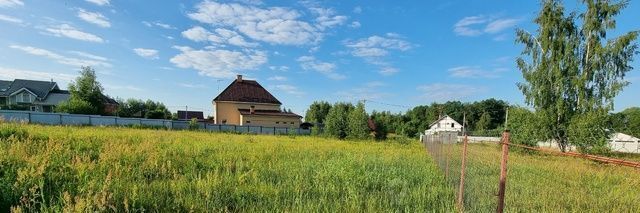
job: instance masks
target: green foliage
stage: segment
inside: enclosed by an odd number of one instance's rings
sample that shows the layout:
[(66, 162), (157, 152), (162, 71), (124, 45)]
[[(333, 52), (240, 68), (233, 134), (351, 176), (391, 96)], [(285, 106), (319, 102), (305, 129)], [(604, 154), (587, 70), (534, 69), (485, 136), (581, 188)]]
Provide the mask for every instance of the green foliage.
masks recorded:
[(620, 132), (637, 137), (640, 137), (640, 107), (633, 107), (626, 109), (621, 112), (612, 114), (609, 118), (608, 125), (612, 128), (613, 131)]
[(608, 111), (613, 108), (613, 98), (629, 83), (624, 80), (624, 75), (632, 69), (630, 63), (637, 52), (636, 40), (638, 35), (637, 31), (625, 33), (616, 38), (607, 40), (607, 31), (615, 28), (615, 18), (627, 5), (627, 1), (617, 2), (589, 0), (584, 0), (586, 11), (579, 14), (575, 13), (565, 14), (564, 6), (558, 0), (547, 0), (542, 3), (542, 7), (537, 18), (533, 21), (538, 25), (537, 36), (518, 28), (516, 42), (524, 45), (522, 56), (517, 59), (517, 64), (525, 80), (517, 85), (526, 97), (526, 103), (532, 105), (541, 117), (541, 125), (549, 131), (545, 139), (555, 139), (563, 151), (569, 146), (568, 130), (573, 121), (583, 120), (574, 118), (586, 114), (603, 110)]
[(97, 114), (97, 109), (88, 102), (84, 100), (72, 96), (70, 99), (61, 103), (56, 107), (55, 106), (55, 111), (58, 112), (77, 114), (86, 114), (88, 115)]
[(365, 110), (365, 105), (361, 102), (356, 105), (356, 107), (350, 111), (347, 118), (348, 128), (348, 138), (355, 139), (365, 139), (369, 137), (370, 131), (368, 125), (368, 116)]
[(331, 104), (325, 101), (314, 101), (309, 107), (309, 108), (306, 113), (305, 118), (305, 122), (313, 123), (317, 124), (318, 123), (324, 123), (325, 119), (328, 114), (330, 109), (332, 108)]
[(325, 121), (324, 132), (327, 136), (343, 139), (347, 137), (349, 132), (348, 125), (348, 118), (351, 111), (354, 108), (352, 104), (348, 103), (337, 103), (333, 106), (332, 106), (328, 113)]
[(197, 119), (196, 118), (192, 118), (189, 122), (188, 125), (188, 129), (191, 130), (198, 130), (200, 129), (200, 125)]
[(544, 136), (540, 134), (546, 130), (540, 128), (539, 119), (535, 113), (525, 108), (521, 107), (513, 107), (509, 109), (509, 115), (507, 127), (511, 132), (510, 141), (512, 143), (525, 145), (534, 147), (538, 145), (537, 143), (544, 140)]
[(155, 102), (151, 100), (144, 101), (137, 99), (127, 99), (126, 101), (118, 100), (120, 106), (117, 112), (118, 116), (123, 117), (133, 117), (155, 119), (171, 119), (173, 114), (169, 111), (163, 103), (159, 102)]
[(483, 112), (479, 120), (476, 125), (475, 130), (480, 131), (490, 130), (491, 120), (490, 114), (486, 112)]
[(576, 146), (580, 152), (592, 154), (605, 154), (610, 151), (608, 145), (607, 139), (609, 138), (610, 134), (606, 129), (607, 115), (603, 110), (599, 112), (591, 112), (574, 116), (568, 128), (568, 136), (569, 143)]
[(75, 114), (97, 114), (101, 115), (104, 114), (104, 100), (103, 89), (101, 85), (97, 80), (96, 71), (92, 68), (87, 66), (83, 66), (76, 80), (69, 85), (70, 99), (62, 104), (62, 107), (58, 106), (56, 110), (60, 112), (63, 112)]

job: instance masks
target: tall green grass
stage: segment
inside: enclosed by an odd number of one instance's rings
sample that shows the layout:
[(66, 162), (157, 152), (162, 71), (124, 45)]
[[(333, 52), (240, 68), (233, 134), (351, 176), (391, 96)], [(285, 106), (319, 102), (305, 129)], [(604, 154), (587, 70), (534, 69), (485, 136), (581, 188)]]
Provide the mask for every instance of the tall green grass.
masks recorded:
[[(640, 169), (599, 163), (577, 158), (528, 152), (512, 148), (509, 154), (505, 203), (505, 212), (640, 212)], [(497, 191), (500, 171), (501, 149), (497, 144), (469, 144), (465, 183), (464, 202), (465, 210), (469, 212), (490, 212), (495, 211), (497, 203)], [(443, 148), (449, 157), (449, 175), (447, 179), (451, 185), (458, 187), (459, 181), (462, 146), (458, 144), (447, 145)]]
[(0, 123), (0, 212), (13, 211), (166, 211), (289, 212), (387, 212), (391, 211), (424, 212), (455, 212), (453, 189), (446, 184), (442, 175), (419, 143), (404, 144), (396, 143), (354, 142), (303, 136), (284, 136), (244, 135), (198, 132), (95, 127), (63, 127)]

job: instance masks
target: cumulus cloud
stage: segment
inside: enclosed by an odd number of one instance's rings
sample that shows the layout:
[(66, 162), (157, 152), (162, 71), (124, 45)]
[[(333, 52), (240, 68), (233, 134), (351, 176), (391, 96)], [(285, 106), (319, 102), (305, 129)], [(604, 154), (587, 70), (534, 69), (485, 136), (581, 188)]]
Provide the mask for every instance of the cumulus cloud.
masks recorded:
[(353, 21), (349, 26), (349, 27), (354, 28), (359, 28), (361, 27), (361, 23), (357, 21)]
[(157, 21), (155, 22), (142, 21), (142, 23), (148, 27), (152, 27), (156, 26), (165, 29), (177, 29), (176, 27), (172, 26), (172, 25)]
[(462, 36), (478, 36), (484, 34), (495, 34), (501, 32), (505, 30), (513, 27), (520, 22), (520, 19), (508, 18), (498, 18), (498, 19), (481, 15), (473, 16), (465, 17), (457, 22), (454, 26), (454, 34)]
[(138, 55), (144, 58), (151, 59), (157, 59), (159, 58), (158, 53), (159, 51), (154, 49), (136, 48), (132, 50)]
[(322, 30), (344, 24), (348, 18), (348, 17), (340, 15), (336, 15), (336, 14), (335, 10), (328, 8), (313, 7), (308, 9), (313, 13), (317, 15), (317, 18), (315, 19), (317, 27)]
[(79, 18), (85, 21), (96, 25), (105, 28), (111, 27), (111, 25), (109, 21), (105, 16), (100, 13), (96, 12), (90, 12), (83, 9), (79, 9), (77, 15)]
[(297, 59), (301, 66), (304, 70), (311, 70), (316, 71), (326, 76), (331, 79), (336, 80), (341, 80), (347, 78), (344, 75), (336, 73), (335, 71), (337, 67), (336, 65), (332, 63), (324, 62), (317, 60), (315, 57), (311, 56), (302, 56)]
[(107, 62), (106, 58), (93, 55), (89, 56), (80, 54), (76, 54), (85, 57), (83, 58), (79, 58), (64, 56), (54, 52), (36, 47), (28, 46), (14, 45), (10, 45), (9, 48), (20, 50), (28, 54), (47, 58), (57, 63), (78, 67), (83, 66), (92, 66), (111, 67), (111, 65)]
[(261, 51), (250, 50), (238, 51), (224, 50), (212, 48), (207, 48), (198, 50), (183, 46), (173, 46), (182, 52), (169, 60), (176, 66), (180, 68), (191, 68), (197, 70), (199, 74), (216, 78), (233, 78), (239, 71), (248, 70), (253, 70), (267, 62), (267, 56), (265, 52)]
[(30, 79), (48, 81), (52, 80), (52, 79), (62, 86), (74, 80), (76, 76), (75, 75), (60, 73), (44, 72), (12, 68), (0, 67), (0, 78), (5, 79)]
[(417, 90), (421, 93), (420, 98), (426, 101), (431, 102), (441, 102), (455, 100), (464, 100), (477, 94), (486, 92), (486, 88), (473, 86), (472, 85), (458, 84), (435, 83), (417, 87)]
[(21, 19), (10, 16), (0, 14), (0, 21), (10, 22), (11, 23), (17, 24), (21, 24), (23, 23), (23, 19), (22, 21)]
[(235, 3), (220, 3), (212, 1), (204, 1), (196, 5), (196, 11), (188, 14), (188, 17), (199, 22), (216, 26), (230, 28), (254, 40), (273, 44), (292, 45), (302, 45), (319, 42), (322, 38), (324, 29), (338, 25), (344, 22), (345, 18), (341, 16), (335, 16), (331, 10), (317, 10), (312, 12), (318, 15), (317, 25), (301, 20), (302, 14), (295, 10), (289, 8), (279, 7), (274, 7), (262, 8), (250, 5), (243, 5)]
[(10, 7), (23, 6), (24, 4), (22, 0), (0, 0), (0, 7)]
[(380, 91), (382, 87), (388, 86), (384, 82), (376, 81), (371, 81), (357, 87), (344, 91), (337, 92), (336, 95), (344, 99), (352, 101), (369, 100), (379, 100), (387, 98), (393, 95), (387, 92)]
[(93, 34), (87, 33), (79, 30), (67, 24), (61, 24), (63, 25), (53, 26), (45, 29), (46, 31), (54, 36), (59, 37), (65, 37), (78, 40), (85, 41), (101, 43), (105, 42), (102, 38)]
[(255, 47), (259, 45), (253, 42), (249, 42), (245, 40), (245, 38), (236, 32), (231, 30), (220, 28), (214, 30), (214, 32), (211, 32), (199, 26), (196, 26), (182, 32), (183, 37), (198, 42), (208, 41), (213, 43), (222, 45), (225, 44), (229, 44), (242, 47)]
[(85, 1), (95, 4), (99, 6), (103, 6), (108, 5), (110, 4), (110, 0), (85, 0)]
[(386, 56), (392, 51), (407, 51), (415, 46), (409, 42), (404, 40), (400, 35), (393, 33), (388, 33), (384, 36), (378, 36), (376, 35), (353, 41), (346, 41), (345, 45), (352, 50), (350, 51), (353, 56), (362, 58), (367, 62), (374, 65), (379, 66), (379, 73), (383, 75), (391, 75), (397, 73), (398, 69), (394, 67), (382, 58)]
[(279, 71), (285, 72), (289, 70), (289, 67), (287, 66), (269, 66), (269, 68), (270, 70)]

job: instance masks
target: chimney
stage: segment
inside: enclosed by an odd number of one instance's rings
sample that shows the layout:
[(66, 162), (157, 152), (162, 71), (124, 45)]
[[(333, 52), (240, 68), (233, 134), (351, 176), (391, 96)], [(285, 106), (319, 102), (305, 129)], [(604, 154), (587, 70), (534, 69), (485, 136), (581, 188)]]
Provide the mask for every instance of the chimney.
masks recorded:
[(250, 106), (250, 114), (255, 114), (255, 106)]
[(236, 81), (238, 82), (242, 82), (243, 80), (242, 75), (237, 75), (237, 77)]

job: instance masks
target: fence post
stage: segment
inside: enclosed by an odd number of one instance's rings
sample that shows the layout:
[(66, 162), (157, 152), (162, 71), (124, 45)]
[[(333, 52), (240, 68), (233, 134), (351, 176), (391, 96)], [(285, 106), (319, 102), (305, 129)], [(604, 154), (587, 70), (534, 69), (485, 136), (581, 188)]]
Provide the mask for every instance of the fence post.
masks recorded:
[(458, 196), (458, 205), (461, 212), (464, 212), (464, 186), (465, 174), (466, 160), (467, 152), (468, 138), (466, 133), (464, 134), (463, 145), (463, 150), (461, 162), (461, 169), (460, 182)]
[(31, 120), (32, 120), (31, 117), (31, 112), (28, 112), (28, 123), (32, 123)]
[(60, 125), (63, 125), (62, 114), (59, 114), (59, 119), (60, 123), (59, 121)]
[(505, 189), (506, 185), (507, 171), (507, 162), (508, 158), (509, 142), (510, 134), (509, 130), (505, 130), (503, 134), (502, 143), (502, 151), (501, 170), (499, 182), (498, 195), (498, 202), (497, 211), (498, 213), (502, 213), (504, 210)]

